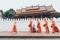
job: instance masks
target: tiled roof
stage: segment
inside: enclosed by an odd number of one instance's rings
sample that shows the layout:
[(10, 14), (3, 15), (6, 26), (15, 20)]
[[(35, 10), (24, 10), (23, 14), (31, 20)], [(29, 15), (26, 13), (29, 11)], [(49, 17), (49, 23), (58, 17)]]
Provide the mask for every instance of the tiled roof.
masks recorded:
[(47, 11), (55, 11), (53, 7), (51, 6), (46, 6)]
[(27, 14), (36, 13), (47, 12), (56, 12), (52, 6), (30, 6), (25, 8), (24, 8), (16, 11), (16, 14)]

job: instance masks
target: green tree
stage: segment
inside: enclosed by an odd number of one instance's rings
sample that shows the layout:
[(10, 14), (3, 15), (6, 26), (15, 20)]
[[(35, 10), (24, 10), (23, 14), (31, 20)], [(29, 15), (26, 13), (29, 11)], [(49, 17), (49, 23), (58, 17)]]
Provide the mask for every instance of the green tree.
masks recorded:
[(7, 18), (11, 18), (16, 14), (15, 11), (16, 10), (10, 9), (9, 10), (5, 12), (4, 17)]

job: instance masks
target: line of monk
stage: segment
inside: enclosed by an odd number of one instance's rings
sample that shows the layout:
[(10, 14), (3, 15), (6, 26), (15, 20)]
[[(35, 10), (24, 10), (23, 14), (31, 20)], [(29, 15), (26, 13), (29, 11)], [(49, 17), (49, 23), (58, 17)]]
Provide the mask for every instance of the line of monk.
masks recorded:
[[(33, 25), (32, 22), (31, 20), (30, 22), (30, 26), (29, 24), (30, 30), (30, 32), (34, 32), (38, 32), (41, 33), (42, 31), (39, 19), (38, 21), (37, 24), (37, 31), (36, 30)], [(59, 32), (59, 30), (55, 23), (55, 20), (54, 22), (53, 20), (51, 25), (53, 33), (58, 32)], [(45, 22), (43, 26), (45, 27), (46, 31), (46, 33), (49, 33), (48, 21), (46, 19)]]
[[(29, 23), (30, 31), (30, 32), (38, 32), (41, 33), (42, 31), (40, 23), (40, 21), (38, 19), (37, 25), (37, 29), (39, 30), (35, 31), (37, 30), (35, 28), (32, 21), (30, 19), (30, 25)], [(57, 26), (56, 25), (55, 21), (53, 19), (52, 21), (52, 25), (51, 23), (52, 31), (53, 33), (58, 32), (59, 32), (59, 30)], [(45, 27), (46, 31), (46, 33), (49, 33), (48, 21), (46, 19), (45, 22), (43, 26)], [(12, 31), (13, 32), (17, 33), (16, 22), (15, 20), (14, 23)]]

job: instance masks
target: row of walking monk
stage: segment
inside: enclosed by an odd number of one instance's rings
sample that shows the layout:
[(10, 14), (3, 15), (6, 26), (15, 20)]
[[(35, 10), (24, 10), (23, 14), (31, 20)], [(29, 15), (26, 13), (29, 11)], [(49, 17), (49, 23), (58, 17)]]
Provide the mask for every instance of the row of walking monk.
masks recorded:
[[(29, 26), (30, 28), (30, 32), (37, 32), (41, 33), (42, 31), (40, 23), (40, 21), (38, 19), (37, 28), (39, 30), (36, 31), (33, 24), (32, 25), (32, 21), (31, 20)], [(57, 26), (56, 25), (55, 21), (53, 19), (52, 21), (51, 27), (52, 29), (52, 33), (59, 32), (59, 30)], [(50, 29), (49, 31), (48, 22), (46, 19), (45, 22), (43, 25), (45, 27), (46, 33), (49, 33)]]
[[(30, 32), (36, 32), (41, 33), (42, 31), (39, 19), (37, 23), (37, 29), (39, 30), (35, 30), (35, 28), (33, 24), (32, 25), (32, 20), (30, 20), (29, 25), (30, 30), (29, 28)], [(57, 26), (56, 25), (55, 21), (53, 19), (52, 21), (51, 27), (52, 29), (52, 33), (59, 32), (59, 30)], [(46, 33), (49, 33), (50, 29), (49, 31), (48, 22), (46, 19), (45, 22), (43, 25), (45, 27)], [(16, 20), (14, 23), (14, 25), (12, 31), (15, 32), (17, 32), (16, 24)]]

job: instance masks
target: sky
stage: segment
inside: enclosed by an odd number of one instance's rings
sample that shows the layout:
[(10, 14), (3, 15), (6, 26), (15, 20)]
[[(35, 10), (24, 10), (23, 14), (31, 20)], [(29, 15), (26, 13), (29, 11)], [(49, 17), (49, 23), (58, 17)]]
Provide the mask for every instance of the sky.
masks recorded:
[(24, 8), (27, 6), (31, 6), (34, 5), (34, 6), (38, 5), (42, 6), (43, 5), (47, 6), (52, 5), (55, 10), (59, 12), (60, 12), (60, 4), (59, 6), (60, 2), (59, 0), (0, 0), (0, 9), (2, 9), (4, 11), (9, 10), (7, 9), (13, 8), (14, 10)]

